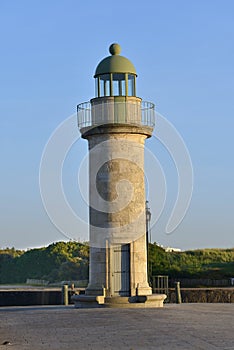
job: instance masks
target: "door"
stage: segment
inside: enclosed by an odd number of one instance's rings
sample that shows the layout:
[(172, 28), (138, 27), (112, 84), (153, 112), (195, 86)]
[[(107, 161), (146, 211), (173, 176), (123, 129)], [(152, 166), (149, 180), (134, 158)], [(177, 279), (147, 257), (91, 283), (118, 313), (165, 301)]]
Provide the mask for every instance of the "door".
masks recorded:
[(111, 289), (113, 297), (114, 296), (129, 296), (130, 294), (130, 245), (128, 244), (124, 244), (120, 245), (113, 246), (112, 265)]

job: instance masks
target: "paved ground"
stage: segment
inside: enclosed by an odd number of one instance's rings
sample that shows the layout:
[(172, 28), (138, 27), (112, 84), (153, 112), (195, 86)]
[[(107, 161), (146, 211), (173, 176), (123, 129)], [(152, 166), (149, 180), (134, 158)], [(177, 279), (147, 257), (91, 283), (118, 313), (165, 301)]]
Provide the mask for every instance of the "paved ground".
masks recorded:
[[(88, 349), (93, 350), (105, 349), (122, 350), (154, 349), (167, 350), (182, 349), (186, 350), (195, 349), (203, 349), (208, 350), (212, 349), (229, 350), (234, 349), (234, 304), (167, 304), (161, 309), (76, 309), (72, 306), (20, 307), (0, 307), (0, 345), (0, 350), (4, 349), (35, 350), (41, 349), (66, 350)], [(2, 345), (6, 342), (11, 344)]]

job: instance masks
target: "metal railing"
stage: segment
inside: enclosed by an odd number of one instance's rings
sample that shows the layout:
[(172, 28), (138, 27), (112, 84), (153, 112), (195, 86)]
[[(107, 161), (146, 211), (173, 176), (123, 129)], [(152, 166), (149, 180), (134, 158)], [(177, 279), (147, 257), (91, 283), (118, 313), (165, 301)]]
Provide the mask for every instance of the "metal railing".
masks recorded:
[(110, 124), (123, 124), (139, 126), (147, 126), (153, 128), (155, 124), (155, 106), (153, 103), (145, 101), (137, 102), (139, 101), (112, 102), (102, 101), (102, 102), (93, 104), (86, 102), (82, 103), (77, 106), (77, 116), (78, 126), (80, 129), (90, 127), (94, 127), (99, 125)]
[(155, 275), (157, 276), (152, 276), (151, 280), (152, 282), (152, 292), (158, 294), (165, 294), (167, 295), (167, 299), (164, 301), (167, 302), (169, 301), (169, 283), (168, 276), (166, 275)]

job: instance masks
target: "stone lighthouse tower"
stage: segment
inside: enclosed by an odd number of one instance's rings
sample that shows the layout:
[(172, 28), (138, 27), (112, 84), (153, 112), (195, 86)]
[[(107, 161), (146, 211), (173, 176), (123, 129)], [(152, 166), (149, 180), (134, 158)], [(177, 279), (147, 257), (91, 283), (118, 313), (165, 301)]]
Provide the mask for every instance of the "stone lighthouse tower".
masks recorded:
[(88, 102), (79, 104), (77, 108), (79, 129), (83, 138), (88, 140), (89, 150), (89, 210), (90, 232), (90, 256), (89, 283), (84, 295), (74, 295), (75, 307), (104, 306), (129, 306), (139, 305), (162, 306), (165, 295), (153, 296), (151, 288), (148, 283), (147, 272), (147, 257), (146, 234), (145, 199), (144, 156), (144, 145), (147, 138), (151, 137), (154, 126), (154, 103), (144, 102), (136, 95), (136, 81), (137, 75), (134, 65), (126, 58), (120, 55), (121, 49), (118, 44), (112, 44), (109, 49), (111, 55), (103, 59), (98, 65), (94, 74), (96, 88), (95, 97)]

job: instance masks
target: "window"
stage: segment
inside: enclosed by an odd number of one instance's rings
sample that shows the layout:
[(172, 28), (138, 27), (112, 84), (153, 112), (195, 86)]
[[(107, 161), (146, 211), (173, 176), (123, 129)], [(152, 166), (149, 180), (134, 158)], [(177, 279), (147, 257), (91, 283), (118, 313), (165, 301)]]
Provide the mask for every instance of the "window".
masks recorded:
[(135, 87), (135, 77), (134, 75), (130, 75), (129, 73), (128, 78), (128, 96), (136, 96)]
[(114, 96), (136, 96), (135, 77), (136, 79), (135, 75), (131, 74), (117, 73), (112, 73), (108, 74), (104, 74), (97, 77), (95, 81), (95, 89), (96, 95), (97, 97)]
[(100, 78), (98, 77), (96, 78), (95, 79), (95, 95), (96, 97), (100, 97)]
[(125, 85), (125, 75), (121, 73), (114, 73), (113, 76), (113, 96), (125, 96), (126, 92)]
[(101, 75), (100, 78), (100, 97), (106, 96), (110, 96), (110, 75), (108, 74), (104, 74), (106, 75)]

